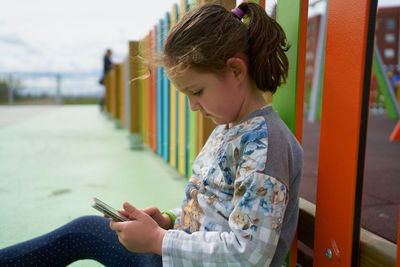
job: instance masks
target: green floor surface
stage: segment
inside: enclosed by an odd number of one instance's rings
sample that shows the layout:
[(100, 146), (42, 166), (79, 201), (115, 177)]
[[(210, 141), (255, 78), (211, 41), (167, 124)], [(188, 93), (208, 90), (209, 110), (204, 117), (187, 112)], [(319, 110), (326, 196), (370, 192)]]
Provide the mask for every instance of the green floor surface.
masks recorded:
[[(0, 248), (26, 240), (50, 231), (79, 216), (100, 214), (90, 207), (93, 197), (97, 197), (119, 209), (124, 201), (128, 201), (140, 209), (154, 204), (162, 210), (178, 207), (184, 197), (184, 190), (187, 180), (179, 174), (154, 153), (148, 150), (134, 151), (129, 149), (128, 131), (121, 129), (117, 129), (114, 122), (99, 112), (98, 107), (93, 106), (29, 107), (0, 107)], [(102, 266), (94, 261), (84, 260), (75, 263), (69, 266)]]

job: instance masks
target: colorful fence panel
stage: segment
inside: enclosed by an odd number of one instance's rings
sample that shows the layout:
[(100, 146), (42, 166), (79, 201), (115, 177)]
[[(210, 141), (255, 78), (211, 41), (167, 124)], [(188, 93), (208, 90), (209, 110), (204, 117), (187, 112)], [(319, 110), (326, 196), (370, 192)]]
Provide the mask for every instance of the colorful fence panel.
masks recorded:
[(130, 41), (129, 44), (129, 54), (128, 59), (129, 71), (128, 75), (129, 93), (129, 109), (128, 113), (130, 114), (129, 119), (130, 145), (131, 149), (138, 149), (142, 148), (142, 139), (140, 133), (140, 105), (139, 82), (139, 46), (139, 42)]
[[(158, 155), (162, 156), (163, 154), (163, 144), (162, 146), (163, 140), (163, 115), (164, 107), (163, 97), (164, 99), (163, 90), (164, 85), (163, 82), (162, 67), (157, 67), (157, 82), (156, 86), (157, 90), (157, 107), (156, 105), (157, 113), (157, 119), (156, 117), (157, 123), (157, 151)], [(155, 43), (156, 43), (156, 53), (160, 52), (161, 51), (163, 30), (164, 26), (164, 21), (160, 20), (157, 27), (157, 31)]]
[[(167, 77), (165, 72), (165, 68), (161, 68), (162, 80), (163, 88), (162, 86), (163, 100), (163, 114), (162, 120), (163, 124), (162, 143), (162, 148), (163, 146), (162, 153), (163, 157), (166, 162), (169, 162), (169, 150), (170, 144), (169, 146), (170, 136), (169, 138), (170, 130), (170, 83)], [(165, 39), (169, 30), (170, 20), (169, 22), (170, 16), (167, 11), (164, 21), (162, 31), (160, 52), (165, 42)]]
[[(186, 160), (187, 140), (186, 129), (187, 125), (186, 120), (186, 98), (183, 93), (179, 92), (178, 105), (178, 142), (178, 170), (182, 175), (186, 175), (186, 165), (187, 167)], [(185, 13), (187, 9), (187, 0), (182, 0), (179, 9), (179, 17), (181, 18)]]
[(123, 62), (121, 63), (116, 65), (116, 74), (117, 100), (117, 127), (121, 127), (125, 126), (125, 63)]
[[(157, 118), (158, 114), (157, 111), (157, 96), (158, 98), (157, 86), (158, 74), (156, 66), (151, 66), (151, 83), (149, 88), (150, 92), (150, 102), (151, 108), (150, 106), (151, 126), (152, 131), (151, 134), (151, 146), (154, 152), (157, 152), (158, 146), (157, 134), (159, 129)], [(149, 58), (157, 53), (157, 33), (159, 29), (156, 25), (150, 36), (151, 43), (149, 49)]]
[[(177, 147), (178, 141), (177, 143), (178, 136), (177, 132), (178, 126), (178, 106), (177, 108), (178, 102), (178, 93), (173, 84), (170, 81), (170, 147), (169, 151), (170, 155), (169, 157), (170, 161), (170, 165), (177, 169), (177, 151), (178, 151)], [(170, 28), (173, 27), (178, 19), (178, 8), (177, 4), (174, 4), (172, 10), (170, 14)]]
[[(139, 97), (139, 121), (141, 137), (144, 143), (148, 145), (147, 124), (149, 123), (147, 115), (147, 94), (146, 96), (148, 79), (138, 79)], [(139, 46), (139, 58), (146, 58), (146, 43), (149, 39), (147, 37), (140, 41)], [(143, 61), (139, 61), (138, 71), (139, 73), (139, 77), (143, 77), (148, 74), (148, 70)]]

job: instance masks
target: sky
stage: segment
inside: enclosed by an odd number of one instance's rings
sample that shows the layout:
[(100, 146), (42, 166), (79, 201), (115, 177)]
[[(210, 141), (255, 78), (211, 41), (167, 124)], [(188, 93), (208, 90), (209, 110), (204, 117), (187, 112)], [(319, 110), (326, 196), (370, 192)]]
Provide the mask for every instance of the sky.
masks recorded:
[[(113, 62), (121, 62), (128, 54), (128, 40), (140, 40), (158, 23), (159, 19), (165, 17), (166, 12), (171, 11), (173, 3), (179, 3), (181, 0), (116, 0), (112, 1), (100, 0), (0, 0), (0, 73), (19, 72), (51, 72), (62, 73), (67, 72), (100, 73), (102, 69), (102, 58), (106, 49), (110, 48), (114, 51)], [(398, 4), (400, 0), (379, 0), (380, 4), (391, 3)]]
[(128, 40), (141, 40), (159, 20), (165, 16), (166, 12), (172, 10), (173, 2), (178, 4), (179, 0), (161, 0), (155, 1), (117, 0), (112, 1), (98, 0), (0, 0), (0, 72), (100, 72), (102, 68), (102, 58), (106, 49), (110, 48), (114, 51), (113, 60), (117, 62), (125, 58), (128, 52)]

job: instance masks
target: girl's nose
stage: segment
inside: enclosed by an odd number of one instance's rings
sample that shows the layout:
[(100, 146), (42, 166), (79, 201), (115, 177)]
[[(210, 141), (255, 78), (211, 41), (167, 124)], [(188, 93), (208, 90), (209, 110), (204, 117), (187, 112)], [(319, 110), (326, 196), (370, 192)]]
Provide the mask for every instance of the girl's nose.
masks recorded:
[(192, 111), (196, 111), (200, 109), (200, 106), (198, 102), (192, 97), (187, 96), (189, 97), (188, 98), (189, 106)]

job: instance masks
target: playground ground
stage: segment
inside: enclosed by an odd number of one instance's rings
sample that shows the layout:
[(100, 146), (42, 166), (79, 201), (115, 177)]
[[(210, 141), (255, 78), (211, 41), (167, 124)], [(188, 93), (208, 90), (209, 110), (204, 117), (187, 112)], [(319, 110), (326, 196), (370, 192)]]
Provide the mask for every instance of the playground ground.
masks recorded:
[[(164, 210), (178, 206), (183, 197), (186, 180), (154, 153), (146, 149), (139, 151), (130, 151), (127, 131), (115, 128), (115, 123), (99, 111), (96, 105), (71, 106), (0, 106), (0, 214), (0, 248), (28, 239), (49, 231), (81, 215), (98, 214), (90, 206), (92, 197), (97, 196), (119, 209), (123, 201), (127, 200), (141, 208), (154, 204)], [(368, 133), (362, 215), (362, 226), (366, 229), (396, 243), (397, 236), (400, 189), (400, 143), (389, 143), (389, 136), (396, 123), (383, 115), (370, 115)], [(316, 195), (318, 156), (319, 123), (309, 123), (304, 120), (303, 145), (305, 153), (305, 166), (300, 196), (315, 203)], [(83, 261), (72, 264), (74, 266), (99, 266), (96, 262)]]

